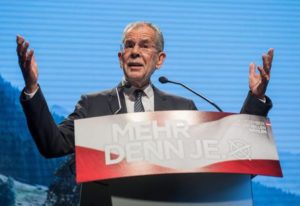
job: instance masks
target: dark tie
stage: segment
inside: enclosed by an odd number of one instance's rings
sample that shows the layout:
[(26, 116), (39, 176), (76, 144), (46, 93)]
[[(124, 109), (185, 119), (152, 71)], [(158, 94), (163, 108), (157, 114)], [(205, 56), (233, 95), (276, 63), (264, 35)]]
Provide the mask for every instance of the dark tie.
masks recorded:
[(134, 111), (135, 112), (143, 112), (145, 111), (142, 103), (142, 97), (144, 92), (141, 90), (135, 90), (134, 94), (135, 96)]

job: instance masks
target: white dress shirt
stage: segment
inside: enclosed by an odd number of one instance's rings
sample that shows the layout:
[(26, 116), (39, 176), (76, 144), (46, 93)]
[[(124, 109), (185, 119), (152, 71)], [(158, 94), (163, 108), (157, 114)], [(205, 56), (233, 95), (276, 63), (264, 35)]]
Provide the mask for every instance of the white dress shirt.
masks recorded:
[(149, 84), (143, 88), (137, 88), (133, 86), (132, 86), (129, 88), (124, 88), (123, 92), (124, 94), (126, 107), (128, 113), (134, 112), (134, 109), (135, 97), (134, 93), (136, 89), (140, 89), (143, 90), (144, 93), (142, 97), (142, 102), (145, 112), (153, 112), (154, 110), (154, 94), (153, 89), (151, 84)]

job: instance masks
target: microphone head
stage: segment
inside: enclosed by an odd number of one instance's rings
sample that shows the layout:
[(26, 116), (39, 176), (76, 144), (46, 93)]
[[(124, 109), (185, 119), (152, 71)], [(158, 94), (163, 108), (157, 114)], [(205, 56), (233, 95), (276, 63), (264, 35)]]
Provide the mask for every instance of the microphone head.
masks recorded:
[(169, 81), (166, 77), (162, 76), (160, 77), (159, 78), (159, 82), (163, 84), (168, 83), (166, 82), (170, 82)]
[(129, 88), (133, 85), (129, 82), (127, 81), (122, 81), (121, 84), (118, 85), (118, 88), (122, 90), (125, 88)]
[(130, 88), (132, 85), (130, 82), (126, 81), (125, 83), (124, 81), (123, 87), (126, 88)]

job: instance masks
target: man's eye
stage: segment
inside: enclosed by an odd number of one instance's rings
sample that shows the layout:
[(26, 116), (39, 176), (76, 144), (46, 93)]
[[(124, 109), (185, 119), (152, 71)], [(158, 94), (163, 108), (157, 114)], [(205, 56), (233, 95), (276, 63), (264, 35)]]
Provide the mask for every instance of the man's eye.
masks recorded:
[(149, 45), (145, 44), (143, 44), (139, 47), (144, 48), (149, 48)]
[(134, 44), (130, 43), (126, 43), (125, 46), (125, 48), (133, 48), (134, 46)]

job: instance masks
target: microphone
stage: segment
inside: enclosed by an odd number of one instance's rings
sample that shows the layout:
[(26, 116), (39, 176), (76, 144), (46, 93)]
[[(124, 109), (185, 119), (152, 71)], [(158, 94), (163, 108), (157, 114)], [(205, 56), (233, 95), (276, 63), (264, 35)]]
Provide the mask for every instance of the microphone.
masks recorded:
[(124, 83), (123, 81), (121, 88), (122, 86), (122, 89), (126, 88), (130, 88), (132, 85), (130, 82), (126, 81)]
[(115, 88), (116, 94), (117, 94), (118, 104), (119, 107), (118, 110), (115, 111), (114, 114), (118, 114), (119, 112), (122, 108), (122, 106), (120, 98), (119, 92), (123, 91), (124, 88), (129, 88), (133, 85), (131, 83), (127, 81), (123, 81), (119, 86)]
[(198, 96), (203, 99), (216, 108), (219, 112), (223, 112), (216, 104), (204, 96), (196, 92), (190, 88), (183, 84), (179, 82), (176, 82), (168, 80), (166, 77), (162, 76), (160, 77), (159, 78), (159, 82), (163, 84), (168, 83), (176, 84), (181, 86)]

